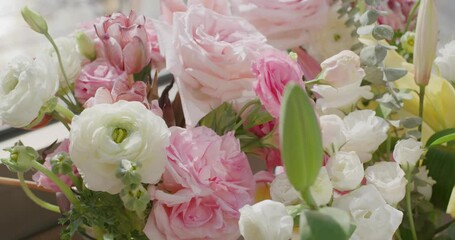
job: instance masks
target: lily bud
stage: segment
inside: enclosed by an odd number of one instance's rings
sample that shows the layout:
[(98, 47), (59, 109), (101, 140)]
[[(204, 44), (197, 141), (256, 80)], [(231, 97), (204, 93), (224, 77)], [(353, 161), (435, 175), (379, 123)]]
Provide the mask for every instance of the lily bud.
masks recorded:
[(88, 59), (92, 61), (95, 59), (96, 59), (96, 51), (95, 42), (91, 39), (84, 33), (82, 32), (80, 32), (76, 34), (76, 39), (79, 50), (82, 55)]
[(48, 28), (47, 23), (43, 16), (42, 16), (38, 13), (30, 9), (26, 6), (21, 11), (21, 13), (23, 18), (31, 28), (33, 30), (39, 33), (44, 34), (48, 32)]
[(26, 172), (32, 168), (32, 162), (37, 159), (39, 158), (39, 154), (32, 147), (24, 146), (21, 142), (17, 142), (13, 147), (6, 149), (5, 150), (5, 151), (10, 152), (10, 157), (7, 159), (0, 159), (1, 162), (6, 165), (9, 170), (13, 172)]
[(417, 21), (414, 51), (415, 79), (416, 84), (420, 86), (426, 86), (430, 79), (432, 68), (433, 63), (436, 55), (437, 39), (438, 35), (438, 21), (437, 17), (436, 12), (435, 0), (422, 0), (421, 3), (418, 14)]

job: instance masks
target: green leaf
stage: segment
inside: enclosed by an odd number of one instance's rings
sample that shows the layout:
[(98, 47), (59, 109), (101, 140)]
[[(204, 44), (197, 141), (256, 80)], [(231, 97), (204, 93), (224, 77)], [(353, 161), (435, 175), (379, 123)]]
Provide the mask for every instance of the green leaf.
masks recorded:
[(360, 16), (359, 20), (362, 25), (369, 25), (374, 23), (378, 20), (379, 14), (378, 10), (372, 9), (365, 12), (365, 13)]
[(402, 78), (403, 77), (407, 74), (407, 71), (405, 69), (395, 68), (385, 68), (384, 71), (384, 73), (386, 77), (387, 81), (395, 81)]
[(300, 222), (300, 232), (301, 240), (324, 240), (329, 239), (344, 240), (348, 240), (354, 231), (356, 227), (351, 223), (349, 214), (341, 209), (333, 208), (327, 207), (329, 208), (323, 208), (318, 211), (314, 210), (304, 210), (301, 215)]
[(230, 103), (224, 103), (213, 110), (205, 116), (198, 122), (198, 126), (205, 126), (215, 131), (219, 135), (223, 135), (227, 132), (233, 130), (234, 127), (237, 121), (237, 116)]
[(380, 85), (384, 85), (385, 81), (383, 81), (384, 75), (383, 71), (380, 69), (374, 66), (367, 66), (365, 69), (365, 80), (374, 84)]
[(429, 148), (425, 158), (424, 163), (427, 167), (429, 171), (429, 175), (437, 182), (433, 187), (433, 192), (431, 200), (435, 207), (445, 211), (453, 188), (455, 184), (455, 148), (451, 147), (441, 146), (434, 146)]
[[(455, 134), (455, 128), (448, 128), (450, 129), (446, 129), (433, 134), (428, 140), (426, 144), (426, 147), (428, 147), (440, 144), (446, 142), (454, 140), (453, 137)], [(448, 141), (443, 141), (446, 140)], [(438, 143), (439, 142), (441, 143)]]
[(417, 127), (421, 125), (422, 121), (423, 120), (419, 117), (408, 117), (410, 118), (406, 118), (400, 121), (400, 126), (401, 124), (404, 128), (408, 128), (408, 129)]
[(369, 66), (376, 66), (384, 60), (387, 54), (387, 48), (381, 45), (377, 45), (375, 46), (370, 46), (363, 48), (361, 52), (360, 53), (360, 57), (362, 64)]
[(282, 152), (281, 150), (282, 157), (287, 174), (291, 183), (298, 191), (303, 192), (313, 184), (320, 170), (322, 163), (323, 155), (321, 131), (319, 127), (319, 123), (313, 108), (313, 103), (304, 91), (297, 84), (291, 84), (286, 87), (282, 103), (281, 116), (281, 120), (279, 126), (281, 141)]
[(387, 25), (377, 25), (379, 26), (375, 26), (372, 33), (373, 37), (377, 40), (382, 40), (386, 39), (389, 40), (393, 38), (394, 33), (393, 28)]

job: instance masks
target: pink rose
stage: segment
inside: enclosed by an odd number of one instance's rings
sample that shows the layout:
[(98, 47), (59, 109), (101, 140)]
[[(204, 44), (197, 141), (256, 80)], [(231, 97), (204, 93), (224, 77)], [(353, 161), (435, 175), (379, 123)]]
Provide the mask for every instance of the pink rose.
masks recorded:
[(218, 13), (225, 15), (229, 15), (231, 14), (229, 1), (223, 0), (188, 0), (187, 4), (187, 5), (182, 1), (184, 0), (161, 0), (160, 4), (161, 10), (161, 19), (166, 22), (172, 24), (173, 20), (173, 14), (176, 12), (184, 12), (187, 10), (187, 6), (195, 5), (196, 4), (202, 4), (205, 8), (210, 9)]
[[(50, 179), (47, 176), (40, 172), (36, 172), (32, 177), (33, 181), (35, 181), (38, 185), (55, 192), (60, 192), (60, 188)], [(69, 151), (69, 145), (70, 143), (68, 139), (64, 139), (54, 151), (46, 156), (45, 161), (43, 165), (50, 170), (52, 168), (50, 162), (53, 157), (60, 153), (68, 153)], [(70, 177), (66, 175), (58, 175), (58, 176), (66, 185), (71, 187), (73, 185), (72, 181)], [(73, 166), (73, 174), (78, 175), (77, 167)]]
[(183, 109), (187, 125), (193, 126), (206, 114), (224, 102), (233, 102), (236, 108), (255, 97), (252, 91), (252, 84), (254, 77), (250, 67), (252, 62), (263, 48), (268, 47), (265, 43), (265, 38), (251, 25), (241, 18), (221, 15), (198, 5), (192, 5), (187, 11), (174, 13), (173, 27), (163, 22), (155, 22), (161, 46), (165, 51), (167, 68), (176, 78), (180, 95), (182, 99)]
[(94, 96), (98, 88), (104, 87), (109, 90), (113, 89), (114, 82), (119, 81), (124, 81), (128, 78), (126, 72), (120, 70), (111, 65), (109, 62), (103, 59), (98, 59), (93, 62), (86, 65), (82, 68), (81, 73), (78, 78), (75, 82), (75, 95), (79, 102), (83, 104), (90, 98)]
[(304, 89), (304, 84), (302, 78), (303, 74), (296, 62), (292, 61), (285, 53), (278, 51), (267, 51), (257, 60), (253, 62), (252, 68), (257, 79), (254, 83), (253, 87), (255, 92), (268, 112), (275, 118), (279, 118), (281, 106), (281, 102), (285, 87), (288, 83), (293, 82), (298, 84)]
[(266, 36), (270, 44), (279, 49), (287, 49), (297, 47), (302, 44), (306, 34), (306, 30), (317, 29), (325, 24), (329, 11), (329, 0), (242, 0), (232, 0), (235, 14), (245, 18), (257, 28), (262, 33)]
[(149, 238), (158, 239), (236, 239), (240, 236), (238, 222), (240, 215), (238, 211), (241, 207), (254, 201), (255, 183), (246, 155), (240, 149), (240, 145), (233, 132), (220, 136), (210, 129), (205, 127), (200, 127), (188, 129), (173, 127), (171, 131), (170, 144), (168, 148), (168, 163), (163, 178), (162, 183), (157, 186), (150, 186), (149, 191), (154, 206), (146, 224), (144, 231)]
[(95, 25), (95, 30), (97, 35), (101, 40), (103, 44), (106, 58), (110, 61), (110, 63), (120, 69), (125, 71), (129, 74), (140, 72), (146, 65), (150, 64), (151, 60), (160, 60), (159, 56), (156, 56), (158, 47), (156, 42), (157, 38), (154, 33), (153, 26), (143, 15), (137, 16), (133, 10), (128, 17), (121, 13), (115, 13), (108, 17), (102, 17)]

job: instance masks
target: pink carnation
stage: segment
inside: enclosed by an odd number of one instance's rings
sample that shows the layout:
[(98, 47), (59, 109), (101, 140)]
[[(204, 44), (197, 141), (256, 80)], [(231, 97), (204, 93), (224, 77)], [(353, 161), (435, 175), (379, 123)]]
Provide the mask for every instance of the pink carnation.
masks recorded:
[(114, 87), (114, 82), (119, 81), (126, 81), (127, 77), (127, 73), (116, 68), (104, 59), (97, 59), (97, 60), (88, 64), (84, 66), (78, 78), (75, 83), (75, 95), (79, 102), (83, 104), (89, 99), (94, 96), (97, 90), (102, 87), (106, 88), (110, 91)]
[(273, 117), (278, 118), (280, 114), (281, 102), (285, 87), (288, 83), (293, 82), (298, 84), (304, 89), (304, 84), (302, 78), (303, 74), (296, 62), (292, 61), (285, 53), (278, 51), (267, 51), (257, 60), (253, 62), (253, 71), (257, 79), (253, 84), (254, 91), (259, 98), (266, 109)]
[[(36, 172), (32, 177), (33, 181), (35, 181), (38, 185), (55, 192), (60, 192), (60, 188), (50, 179), (47, 176), (40, 172)], [(51, 164), (50, 162), (53, 157), (60, 153), (68, 153), (69, 151), (69, 143), (70, 145), (69, 139), (64, 139), (60, 144), (54, 151), (46, 156), (44, 164), (43, 164), (46, 168), (51, 169)], [(72, 181), (69, 176), (65, 175), (58, 175), (58, 176), (67, 186), (71, 186), (73, 185)], [(77, 167), (73, 166), (73, 174), (78, 175)]]
[(170, 145), (167, 149), (168, 153), (168, 161), (161, 185), (149, 187), (149, 191), (154, 206), (144, 231), (150, 239), (237, 239), (240, 235), (238, 227), (238, 222), (240, 215), (238, 210), (243, 206), (254, 202), (255, 182), (246, 156), (240, 149), (240, 145), (233, 132), (220, 136), (210, 129), (205, 127), (200, 127), (189, 129), (175, 128), (171, 128)]

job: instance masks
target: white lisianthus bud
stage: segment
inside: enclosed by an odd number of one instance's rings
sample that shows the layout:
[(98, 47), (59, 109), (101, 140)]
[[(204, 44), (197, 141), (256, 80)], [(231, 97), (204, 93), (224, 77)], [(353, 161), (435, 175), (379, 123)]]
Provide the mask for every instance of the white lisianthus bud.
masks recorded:
[(0, 121), (13, 127), (20, 128), (29, 125), (34, 119), (38, 117), (40, 110), (48, 101), (52, 99), (57, 91), (59, 86), (57, 69), (50, 58), (46, 56), (41, 56), (34, 59), (30, 57), (23, 56), (16, 58), (9, 63), (7, 67), (0, 72)]
[(141, 177), (143, 183), (153, 184), (159, 182), (167, 161), (165, 148), (168, 147), (170, 132), (164, 120), (148, 110), (142, 103), (121, 101), (113, 104), (99, 104), (84, 110), (80, 115), (73, 118), (70, 134), (70, 156), (81, 175), (88, 188), (95, 191), (104, 191), (113, 194), (119, 193), (125, 184), (116, 175), (118, 167), (125, 158), (137, 164), (137, 172)]
[(326, 167), (334, 188), (341, 191), (352, 190), (359, 186), (361, 182), (364, 177), (364, 172), (363, 165), (358, 156), (355, 152), (342, 152), (338, 152), (327, 161)]
[(399, 164), (395, 162), (379, 162), (369, 167), (365, 171), (365, 175), (368, 184), (374, 185), (381, 194), (384, 199), (387, 203), (391, 205), (395, 205), (403, 199), (405, 195), (406, 191), (406, 186), (407, 182), (404, 171), (400, 168)]
[(270, 186), (270, 193), (272, 200), (283, 203), (283, 204), (287, 206), (290, 205), (298, 204), (301, 200), (299, 192), (292, 186), (285, 172), (280, 174), (278, 174), (272, 182)]
[(327, 59), (321, 63), (322, 72), (319, 78), (324, 79), (320, 82), (328, 84), (334, 87), (339, 88), (355, 82), (361, 82), (365, 75), (365, 71), (360, 67), (360, 57), (352, 51), (344, 50), (339, 53)]
[(359, 110), (351, 113), (343, 119), (345, 127), (343, 131), (346, 137), (346, 142), (341, 149), (343, 151), (355, 151), (359, 156), (362, 162), (366, 162), (370, 160), (373, 152), (386, 140), (388, 135), (389, 124), (382, 118), (375, 116), (375, 112), (371, 110)]
[(414, 175), (414, 187), (416, 191), (424, 196), (425, 200), (430, 200), (432, 195), (432, 186), (437, 182), (429, 176), (428, 175), (429, 171), (426, 168), (426, 166), (422, 166), (418, 168), (418, 172)]
[(322, 115), (319, 119), (321, 130), (323, 141), (323, 146), (326, 151), (332, 154), (340, 148), (346, 141), (346, 139), (342, 131), (344, 127), (344, 122), (339, 116), (331, 114), (333, 115)]
[(356, 228), (350, 239), (358, 239), (379, 240), (392, 239), (393, 235), (398, 228), (402, 221), (403, 213), (387, 204), (384, 200), (381, 195), (375, 187), (371, 185), (365, 185), (346, 195), (336, 198), (333, 203), (333, 207), (343, 209), (350, 214), (356, 226)]
[(412, 168), (416, 165), (417, 162), (420, 158), (423, 152), (422, 148), (421, 150), (422, 143), (412, 138), (409, 139), (401, 140), (396, 143), (393, 153), (394, 160), (399, 163), (402, 167), (402, 168), (406, 169), (408, 165)]
[(439, 51), (440, 55), (436, 58), (435, 63), (437, 65), (442, 76), (453, 83), (455, 83), (455, 40), (453, 40), (442, 47)]
[(284, 205), (281, 203), (269, 200), (266, 200), (261, 202), (257, 203), (252, 206), (246, 205), (239, 210), (240, 212), (239, 226), (241, 235), (243, 236), (245, 240), (255, 240), (259, 239), (264, 240), (288, 240), (292, 237), (293, 227), (293, 219), (287, 212)]
[(316, 179), (312, 186), (310, 188), (311, 195), (318, 206), (325, 205), (329, 203), (332, 197), (333, 191), (333, 186), (331, 181), (330, 180), (326, 167), (321, 167), (319, 174)]
[(30, 27), (33, 30), (39, 33), (44, 34), (48, 32), (48, 27), (45, 19), (38, 13), (32, 10), (27, 7), (24, 7), (21, 11), (22, 16), (23, 18)]
[[(59, 50), (62, 60), (62, 64), (66, 74), (68, 78), (68, 82), (69, 84), (73, 83), (80, 73), (82, 68), (81, 66), (82, 58), (79, 52), (78, 52), (76, 40), (74, 38), (66, 37), (62, 37), (55, 40), (55, 42)], [(59, 65), (57, 55), (54, 48), (52, 47), (48, 49), (48, 53), (52, 58), (56, 66), (59, 70), (59, 76), (60, 86), (63, 87), (67, 85), (66, 81), (62, 72)]]

